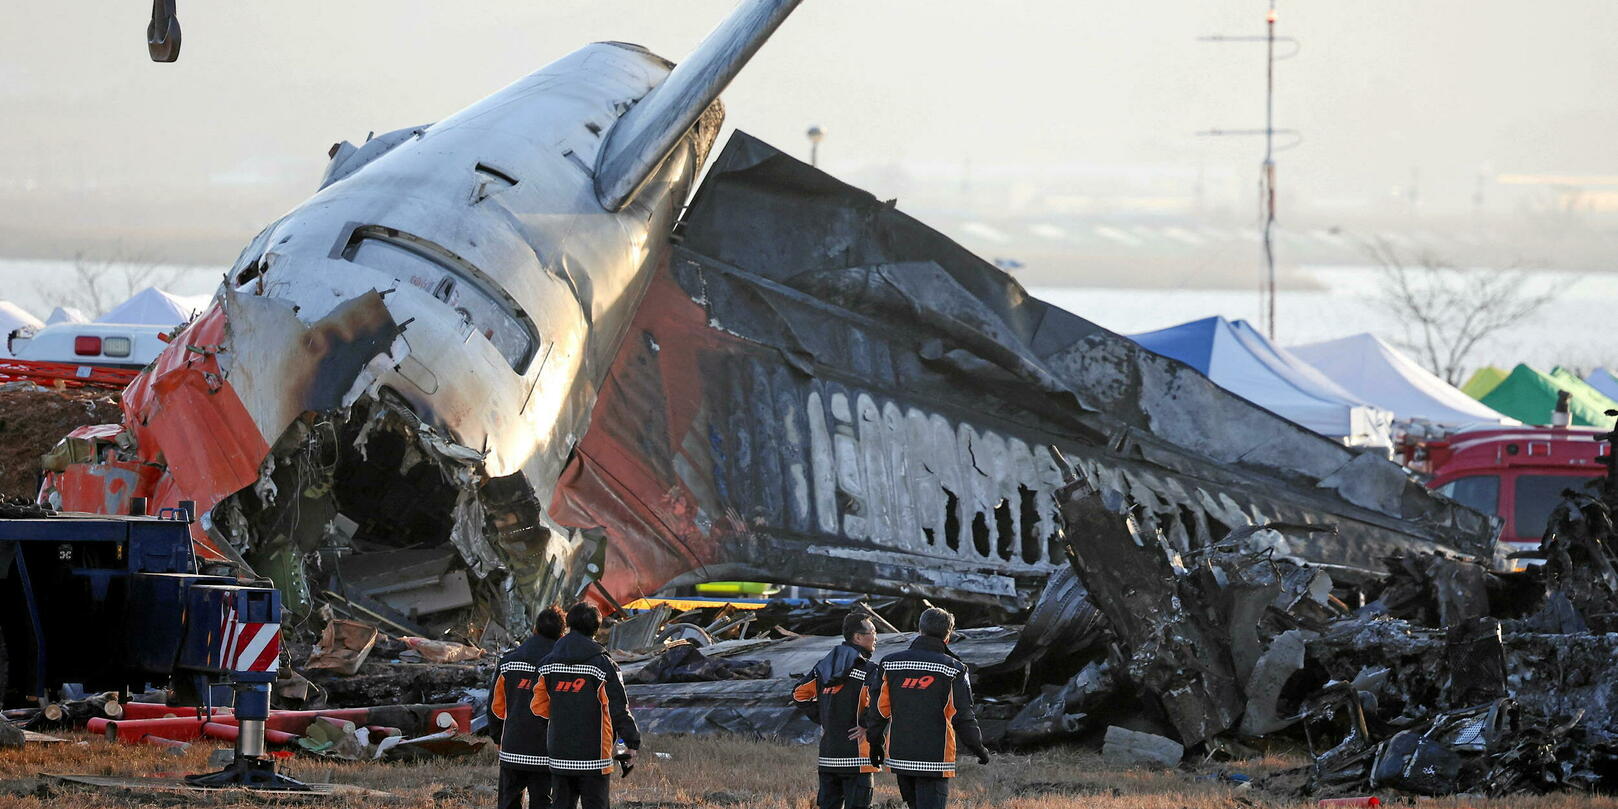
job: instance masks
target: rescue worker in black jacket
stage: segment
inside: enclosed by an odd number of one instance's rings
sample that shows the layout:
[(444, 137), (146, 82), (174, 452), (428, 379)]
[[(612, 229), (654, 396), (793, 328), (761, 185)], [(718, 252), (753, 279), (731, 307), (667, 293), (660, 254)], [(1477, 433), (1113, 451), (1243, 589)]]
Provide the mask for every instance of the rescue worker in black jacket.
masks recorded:
[(629, 711), (619, 669), (594, 637), (600, 626), (601, 615), (595, 606), (580, 602), (569, 609), (565, 619), (569, 630), (541, 662), (531, 704), (533, 714), (548, 719), (547, 754), (552, 777), (553, 809), (597, 809), (607, 809), (610, 775), (613, 771), (615, 742), (621, 738), (627, 749), (626, 766), (633, 766), (641, 741), (637, 726)]
[(871, 743), (870, 763), (877, 767), (884, 763), (896, 774), (901, 796), (910, 809), (944, 809), (948, 801), (948, 779), (955, 775), (958, 747), (976, 754), (979, 764), (988, 764), (989, 756), (976, 721), (967, 665), (947, 647), (955, 626), (953, 614), (938, 608), (927, 608), (918, 619), (919, 635), (908, 649), (885, 656), (871, 685), (871, 707), (867, 710), (865, 724)]
[(533, 635), (500, 659), (495, 683), (491, 692), (491, 713), (502, 725), (494, 735), (500, 749), (499, 756), (498, 809), (521, 809), (523, 792), (527, 792), (529, 809), (550, 807), (552, 790), (546, 743), (547, 721), (533, 714), (530, 707), (541, 661), (550, 652), (562, 633), (564, 617), (558, 606), (548, 606), (536, 616)]
[(859, 613), (850, 613), (843, 621), (844, 641), (819, 661), (807, 676), (796, 684), (792, 695), (796, 705), (822, 729), (818, 753), (819, 787), (817, 797), (817, 809), (870, 809), (873, 792), (872, 774), (879, 770), (870, 763), (870, 750), (861, 721), (869, 702), (868, 680), (878, 669), (870, 659), (875, 649), (877, 637), (873, 622)]

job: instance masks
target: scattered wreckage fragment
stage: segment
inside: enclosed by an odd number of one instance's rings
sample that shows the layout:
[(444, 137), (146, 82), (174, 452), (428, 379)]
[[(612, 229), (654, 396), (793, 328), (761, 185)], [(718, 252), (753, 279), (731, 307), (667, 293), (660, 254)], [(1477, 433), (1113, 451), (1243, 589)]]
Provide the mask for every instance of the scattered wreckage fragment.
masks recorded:
[[(1611, 506), (1602, 499), (1572, 492), (1554, 514), (1538, 555), (1551, 561), (1521, 574), (1488, 570), (1489, 553), (1464, 558), (1412, 552), (1388, 558), (1381, 577), (1343, 566), (1323, 567), (1297, 555), (1321, 525), (1248, 525), (1211, 546), (1183, 548), (1134, 494), (1087, 474), (1064, 491), (1067, 523), (1091, 528), (1070, 543), (1078, 585), (1059, 585), (1072, 610), (1093, 606), (1104, 615), (1111, 648), (1065, 686), (1033, 700), (1011, 725), (1033, 742), (1074, 736), (1108, 716), (1089, 717), (1079, 706), (1107, 706), (1109, 696), (1135, 695), (1147, 708), (1135, 721), (1159, 721), (1166, 737), (1211, 752), (1255, 738), (1301, 738), (1315, 754), (1303, 791), (1328, 796), (1391, 790), (1430, 795), (1611, 788), (1618, 765), (1618, 682), (1607, 671), (1618, 650), (1618, 635), (1603, 631), (1618, 607)], [(1328, 569), (1350, 583), (1333, 582)]]
[[(1618, 654), (1618, 635), (1608, 631), (1618, 608), (1618, 584), (1610, 576), (1614, 568), (1611, 477), (1601, 498), (1569, 490), (1553, 513), (1538, 553), (1547, 563), (1510, 576), (1450, 573), (1452, 562), (1393, 560), (1394, 580), (1362, 616), (1341, 622), (1310, 645), (1310, 656), (1340, 684), (1310, 712), (1312, 716), (1354, 715), (1350, 733), (1317, 760), (1313, 778), (1320, 787), (1383, 785), (1423, 794), (1611, 789), (1618, 769), (1618, 681), (1611, 676), (1610, 663)], [(1429, 620), (1426, 626), (1371, 610), (1391, 607)], [(1537, 592), (1495, 585), (1507, 577), (1540, 584)], [(1476, 579), (1471, 586), (1429, 586)], [(1348, 687), (1342, 685), (1357, 666), (1360, 672)], [(1425, 605), (1409, 594), (1427, 592)]]
[(1118, 640), (1127, 679), (1152, 697), (1182, 743), (1193, 747), (1230, 732), (1254, 737), (1286, 728), (1298, 720), (1280, 706), (1286, 683), (1303, 667), (1304, 645), (1331, 619), (1343, 613), (1343, 605), (1332, 598), (1332, 581), (1322, 568), (1305, 566), (1276, 552), (1290, 544), (1288, 538), (1320, 532), (1319, 526), (1279, 525), (1245, 526), (1214, 545), (1183, 550), (1177, 548), (1118, 493), (1098, 490), (1086, 479), (1070, 486), (1065, 511), (1072, 522), (1093, 527), (1086, 539), (1072, 543), (1075, 567)]

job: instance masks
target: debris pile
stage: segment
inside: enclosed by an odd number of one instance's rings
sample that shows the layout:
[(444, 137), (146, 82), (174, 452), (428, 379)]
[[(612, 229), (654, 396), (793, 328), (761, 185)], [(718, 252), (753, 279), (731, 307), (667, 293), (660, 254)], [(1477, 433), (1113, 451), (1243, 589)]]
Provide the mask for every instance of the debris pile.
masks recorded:
[(308, 632), (292, 627), (285, 642), (293, 665), (282, 668), (286, 673), (273, 691), (278, 705), (306, 709), (413, 702), (430, 704), (461, 703), (472, 705), (480, 717), (486, 707), (498, 654), (491, 650), (451, 640), (389, 634), (366, 622), (330, 617), (314, 643), (299, 638)]
[[(793, 705), (790, 695), (796, 680), (811, 671), (817, 661), (843, 640), (840, 636), (770, 632), (767, 636), (715, 641), (699, 647), (696, 641), (684, 639), (637, 653), (614, 651), (623, 670), (629, 702), (643, 733), (670, 734), (728, 733), (808, 743), (817, 739), (818, 728)], [(952, 649), (976, 669), (984, 669), (1005, 659), (1019, 637), (1016, 629), (990, 627), (962, 630)], [(778, 610), (792, 609), (818, 622), (826, 615), (843, 616), (851, 605), (823, 603), (816, 605), (779, 605)], [(879, 652), (903, 647), (916, 637), (913, 633), (879, 634)], [(862, 603), (854, 609), (870, 609)]]
[(755, 680), (771, 678), (772, 666), (768, 660), (716, 658), (706, 657), (692, 642), (683, 640), (675, 644), (624, 680), (628, 684), (681, 683), (727, 680)]
[(1071, 543), (1076, 580), (1059, 574), (1047, 587), (1047, 600), (1060, 598), (1073, 615), (1094, 608), (1105, 616), (1104, 641), (1089, 646), (1088, 661), (1070, 679), (1025, 703), (1004, 738), (1013, 745), (1080, 737), (1105, 730), (1104, 753), (1119, 760), (1178, 759), (1172, 750), (1237, 755), (1264, 741), (1301, 741), (1316, 758), (1310, 768), (1273, 779), (1269, 787), (1308, 795), (1337, 796), (1389, 789), (1424, 795), (1609, 788), (1618, 774), (1618, 681), (1608, 671), (1618, 652), (1618, 559), (1614, 558), (1612, 508), (1601, 498), (1571, 492), (1553, 515), (1539, 555), (1546, 564), (1513, 574), (1493, 573), (1479, 561), (1424, 554), (1389, 557), (1385, 578), (1334, 582), (1327, 568), (1302, 564), (1285, 553), (1321, 527), (1279, 524), (1240, 527), (1208, 547), (1183, 547), (1159, 530), (1128, 495), (1079, 481), (1068, 489), (1064, 510), (1069, 522), (1093, 529)]

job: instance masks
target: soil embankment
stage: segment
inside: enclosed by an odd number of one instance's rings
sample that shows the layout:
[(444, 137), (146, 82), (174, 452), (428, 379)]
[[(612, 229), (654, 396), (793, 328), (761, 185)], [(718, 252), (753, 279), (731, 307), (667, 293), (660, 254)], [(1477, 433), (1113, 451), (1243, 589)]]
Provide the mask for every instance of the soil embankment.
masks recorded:
[(121, 415), (116, 392), (86, 389), (51, 390), (23, 383), (0, 384), (0, 495), (32, 500), (36, 496), (41, 456), (74, 428), (84, 425), (119, 422)]

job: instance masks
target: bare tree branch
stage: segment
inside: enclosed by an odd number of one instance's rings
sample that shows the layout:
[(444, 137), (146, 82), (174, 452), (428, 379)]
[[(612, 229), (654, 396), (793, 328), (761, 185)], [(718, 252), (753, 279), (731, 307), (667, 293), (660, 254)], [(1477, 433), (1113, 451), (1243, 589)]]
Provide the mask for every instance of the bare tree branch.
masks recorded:
[(1367, 256), (1379, 267), (1382, 280), (1378, 301), (1400, 321), (1405, 335), (1399, 346), (1416, 354), (1423, 365), (1451, 384), (1458, 385), (1473, 349), (1489, 336), (1535, 314), (1554, 300), (1554, 292), (1531, 294), (1525, 291), (1529, 274), (1517, 268), (1504, 271), (1467, 270), (1456, 266), (1428, 250), (1409, 257), (1386, 238), (1376, 238), (1362, 245)]
[(71, 269), (66, 278), (58, 276), (48, 282), (34, 281), (36, 294), (49, 306), (78, 308), (91, 318), (99, 317), (137, 292), (150, 286), (161, 288), (174, 284), (183, 272), (178, 268), (166, 267), (145, 257), (117, 252), (107, 258), (92, 258), (81, 252), (74, 256)]

